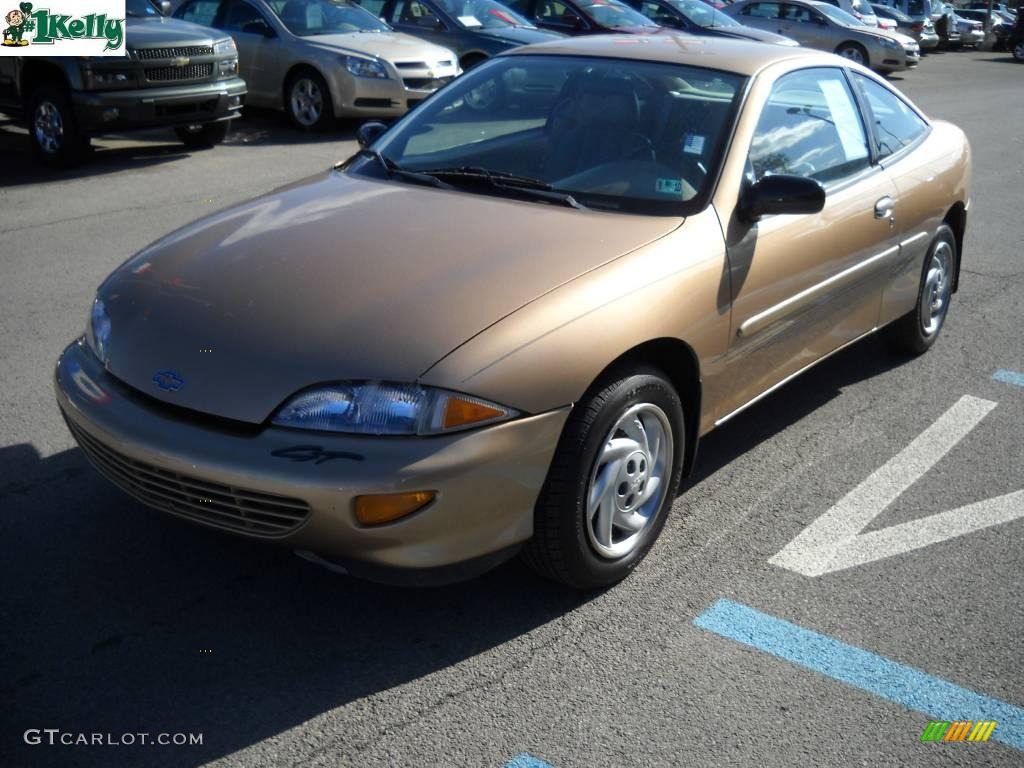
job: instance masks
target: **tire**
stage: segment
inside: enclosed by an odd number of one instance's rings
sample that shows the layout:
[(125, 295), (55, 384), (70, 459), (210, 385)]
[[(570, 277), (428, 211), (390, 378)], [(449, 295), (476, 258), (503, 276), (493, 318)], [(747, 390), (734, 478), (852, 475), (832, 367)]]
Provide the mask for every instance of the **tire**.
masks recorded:
[(1012, 54), (1015, 60), (1019, 62), (1024, 62), (1024, 40), (1019, 40), (1014, 43), (1012, 51)]
[(196, 149), (211, 148), (223, 142), (229, 131), (230, 121), (219, 122), (175, 127), (175, 131), (180, 141), (187, 147)]
[[(941, 332), (948, 310), (959, 257), (954, 234), (949, 225), (943, 224), (931, 244), (923, 264), (917, 299), (914, 309), (888, 326), (884, 332), (886, 340), (895, 351), (913, 356), (923, 354), (934, 344)], [(936, 310), (937, 303), (942, 305)]]
[(868, 54), (865, 48), (859, 44), (854, 42), (844, 42), (836, 48), (835, 53), (838, 55), (860, 64), (866, 67), (870, 66)]
[[(535, 508), (533, 537), (524, 545), (523, 558), (534, 571), (567, 587), (584, 590), (603, 588), (624, 579), (649, 551), (662, 529), (676, 495), (685, 453), (684, 413), (679, 396), (663, 374), (656, 369), (648, 368), (606, 376), (577, 404), (567, 422)], [(604, 502), (593, 506), (599, 511), (592, 515), (589, 498), (603, 486), (608, 492), (599, 496)], [(604, 506), (611, 512), (603, 518), (611, 523), (605, 528), (597, 526)], [(630, 436), (647, 437), (646, 452), (642, 442)], [(645, 429), (639, 430), (634, 422), (638, 416)], [(618, 427), (625, 422), (629, 434)]]
[(55, 83), (43, 83), (30, 93), (28, 101), (28, 127), (33, 156), (38, 161), (52, 167), (65, 168), (81, 163), (90, 140), (79, 133), (77, 123), (68, 93), (64, 87)]
[(334, 121), (333, 105), (329, 89), (323, 77), (318, 73), (310, 69), (302, 69), (290, 75), (285, 87), (284, 108), (294, 126), (305, 131), (322, 131), (329, 127)]
[(487, 56), (480, 54), (470, 54), (460, 59), (460, 66), (464, 72), (466, 72), (487, 60)]

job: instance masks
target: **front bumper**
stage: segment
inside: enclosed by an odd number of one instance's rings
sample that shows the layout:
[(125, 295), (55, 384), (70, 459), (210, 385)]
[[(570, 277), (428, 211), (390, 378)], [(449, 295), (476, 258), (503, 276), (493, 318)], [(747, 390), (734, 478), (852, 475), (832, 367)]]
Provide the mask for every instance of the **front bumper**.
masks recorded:
[[(57, 402), (85, 455), (108, 478), (147, 505), (189, 520), (243, 536), (267, 540), (341, 560), (355, 574), (389, 581), (444, 581), (448, 572), (462, 578), (499, 561), (532, 535), (533, 509), (570, 407), (477, 430), (431, 438), (378, 438), (229, 424), (149, 399), (108, 374), (81, 340), (69, 345), (58, 361), (55, 376)], [(363, 528), (354, 518), (353, 501), (355, 495), (433, 489), (438, 497), (427, 507), (394, 523)]]
[(918, 39), (919, 46), (923, 50), (932, 50), (938, 47), (942, 39), (936, 33), (930, 33), (928, 34), (922, 34)]
[(429, 70), (403, 70), (400, 76), (394, 72), (386, 79), (354, 77), (341, 67), (329, 74), (335, 116), (346, 118), (358, 117), (373, 118), (400, 117), (457, 76), (461, 72), (454, 63), (450, 66)]
[(98, 91), (73, 91), (72, 97), (79, 129), (88, 134), (229, 120), (239, 117), (247, 90), (245, 82), (239, 77), (213, 82), (146, 89)]
[(892, 48), (880, 46), (881, 50), (880, 55), (880, 63), (874, 68), (880, 71), (887, 72), (892, 72), (903, 71), (917, 65), (919, 58), (909, 59), (906, 50), (902, 48)]

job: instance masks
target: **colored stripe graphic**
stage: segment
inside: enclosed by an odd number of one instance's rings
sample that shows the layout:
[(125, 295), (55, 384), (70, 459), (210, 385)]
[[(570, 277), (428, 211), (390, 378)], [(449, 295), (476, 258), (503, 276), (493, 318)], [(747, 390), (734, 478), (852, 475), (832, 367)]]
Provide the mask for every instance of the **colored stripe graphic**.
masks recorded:
[(923, 742), (937, 741), (941, 740), (950, 724), (949, 721), (930, 721), (920, 739)]
[(998, 381), (1021, 387), (1024, 387), (1024, 373), (1020, 373), (1003, 369), (1001, 369), (996, 371), (992, 378)]
[(971, 716), (979, 720), (998, 722), (999, 730), (988, 729), (992, 739), (1024, 752), (1024, 709), (962, 687), (910, 667), (726, 599), (720, 599), (693, 620), (696, 626), (840, 681), (915, 711), (935, 715)]
[(551, 765), (544, 761), (534, 757), (524, 752), (517, 755), (506, 763), (504, 768), (552, 768)]

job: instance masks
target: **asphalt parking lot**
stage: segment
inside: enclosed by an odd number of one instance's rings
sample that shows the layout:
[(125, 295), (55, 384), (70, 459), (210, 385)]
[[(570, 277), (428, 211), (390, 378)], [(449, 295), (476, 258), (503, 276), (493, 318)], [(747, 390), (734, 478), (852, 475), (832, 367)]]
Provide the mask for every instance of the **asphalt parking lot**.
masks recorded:
[[(73, 443), (52, 400), (51, 369), (62, 346), (81, 332), (96, 285), (124, 258), (163, 234), (206, 213), (325, 169), (354, 152), (353, 125), (327, 136), (305, 137), (271, 113), (249, 114), (224, 146), (200, 154), (183, 151), (170, 132), (98, 140), (90, 162), (67, 174), (32, 167), (22, 132), (0, 124), (0, 360), (0, 766), (506, 766), (630, 766), (1021, 765), (1024, 760), (1024, 578), (1024, 342), (1020, 303), (1024, 280), (1020, 251), (1024, 68), (1004, 54), (964, 52), (928, 55), (919, 69), (893, 78), (930, 116), (958, 122), (972, 141), (976, 164), (961, 283), (943, 337), (929, 354), (906, 363), (871, 338), (845, 351), (738, 417), (702, 442), (699, 467), (651, 555), (628, 580), (604, 593), (584, 596), (554, 590), (514, 562), (468, 584), (418, 591), (377, 586), (330, 573), (283, 551), (223, 536), (147, 511), (96, 474)], [(199, 745), (32, 745), (22, 736), (28, 728), (92, 734), (203, 734)], [(998, 721), (985, 743), (921, 743), (929, 720)], [(821, 549), (842, 538), (848, 554), (828, 562)]]

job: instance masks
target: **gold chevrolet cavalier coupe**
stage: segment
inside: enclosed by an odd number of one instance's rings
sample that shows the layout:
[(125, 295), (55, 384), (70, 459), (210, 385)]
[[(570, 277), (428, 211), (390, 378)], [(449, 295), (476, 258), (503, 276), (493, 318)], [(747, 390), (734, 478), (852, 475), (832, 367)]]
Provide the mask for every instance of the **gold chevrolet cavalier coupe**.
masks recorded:
[(469, 576), (522, 551), (528, 563), (555, 580), (581, 589), (608, 585), (626, 576), (653, 546), (695, 457), (699, 438), (834, 352), (878, 330), (909, 354), (925, 352), (938, 338), (957, 282), (969, 200), (970, 148), (959, 128), (927, 117), (900, 93), (863, 67), (831, 54), (733, 40), (666, 36), (576, 38), (526, 47), (496, 57), (448, 85), (392, 127), (364, 125), (357, 155), (329, 171), (208, 217), (161, 239), (124, 263), (99, 288), (84, 337), (67, 347), (56, 365), (57, 402), (84, 453), (110, 480), (147, 505), (224, 531), (285, 544), (368, 578), (423, 584)]

